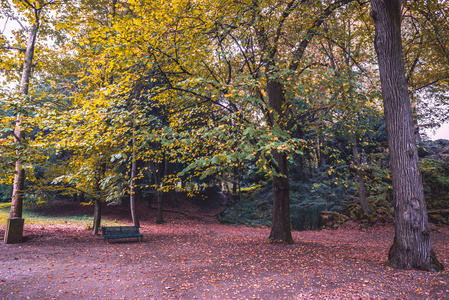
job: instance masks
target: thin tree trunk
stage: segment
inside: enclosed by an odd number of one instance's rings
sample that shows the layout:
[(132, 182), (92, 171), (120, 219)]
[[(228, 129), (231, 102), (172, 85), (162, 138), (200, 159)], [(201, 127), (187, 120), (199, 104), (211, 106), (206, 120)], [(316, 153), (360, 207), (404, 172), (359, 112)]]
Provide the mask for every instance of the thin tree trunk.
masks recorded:
[(156, 224), (162, 224), (165, 222), (163, 216), (163, 201), (162, 192), (159, 190), (157, 190), (157, 215)]
[[(16, 173), (15, 175), (13, 185), (13, 190), (11, 202), (11, 206), (9, 218), (11, 219), (16, 218), (22, 219), (23, 203), (23, 194), (25, 179), (26, 178), (25, 171), (22, 167), (23, 162), (20, 158), (16, 161), (15, 168)], [(29, 83), (31, 76), (35, 45), (36, 40), (39, 27), (39, 22), (38, 13), (36, 13), (36, 22), (33, 26), (29, 36), (22, 73), (20, 87), (20, 94), (24, 95), (24, 96), (28, 94)], [(14, 139), (16, 144), (24, 143), (25, 135), (21, 127), (22, 117), (23, 116), (17, 115), (16, 123), (16, 127), (14, 131)], [(5, 243), (14, 243), (21, 242), (23, 234), (23, 226), (21, 232), (14, 235), (17, 238), (13, 239), (5, 240)], [(8, 226), (7, 231), (17, 231), (15, 228)], [(8, 236), (7, 232), (4, 237)], [(18, 153), (19, 157), (22, 154)]]
[(100, 193), (100, 182), (103, 177), (104, 177), (105, 169), (105, 165), (100, 162), (102, 161), (98, 161), (97, 170), (96, 174), (95, 175), (95, 181), (93, 185), (93, 189), (95, 197), (94, 202), (94, 212), (93, 227), (93, 231), (94, 235), (97, 235), (99, 230), (101, 226), (101, 220), (102, 214), (101, 209), (102, 203), (100, 198), (97, 198)]
[(413, 124), (411, 105), (406, 82), (401, 40), (401, 0), (371, 0), (372, 8), (372, 16), (374, 20), (376, 33), (375, 46), (378, 58), (386, 125), (390, 155), (390, 167), (392, 172), (393, 196), (395, 211), (395, 238), (389, 252), (389, 262), (391, 266), (403, 269), (419, 269), (431, 271), (441, 270), (445, 267), (436, 258), (431, 246), (427, 213), (424, 198), (423, 187), (418, 164), (418, 157)]
[[(23, 193), (25, 178), (25, 171), (22, 167), (23, 160), (17, 159), (15, 166), (16, 174), (14, 179), (11, 205), (10, 218), (22, 218), (23, 197)], [(35, 43), (39, 27), (38, 22), (32, 27), (27, 46), (21, 79), (20, 90), (20, 94), (27, 95), (28, 93), (29, 82), (31, 77), (32, 65), (34, 53)], [(22, 117), (18, 114), (16, 122), (16, 127), (14, 131), (15, 139), (15, 144), (23, 143), (25, 138), (24, 133), (21, 128)]]
[(324, 139), (322, 135), (320, 135), (318, 140), (319, 142), (319, 148), (318, 146), (319, 152), (319, 163), (318, 168), (320, 168), (326, 165), (326, 159), (324, 151)]
[(160, 172), (161, 174), (161, 170), (160, 165), (162, 164), (157, 164), (158, 168), (159, 169), (153, 168), (155, 183), (156, 187), (157, 187), (156, 191), (157, 203), (157, 213), (156, 224), (161, 224), (165, 222), (163, 216), (163, 201), (162, 192), (160, 189), (162, 188), (161, 177)]
[(353, 135), (351, 133), (351, 144), (353, 153), (355, 168), (356, 166), (356, 172), (358, 180), (358, 189), (359, 199), (362, 209), (363, 213), (366, 215), (371, 214), (371, 211), (368, 205), (365, 188), (365, 184), (363, 172), (361, 168), (361, 164), (358, 150), (356, 141)]
[(140, 227), (140, 225), (137, 214), (136, 205), (135, 179), (137, 174), (136, 158), (135, 143), (135, 136), (134, 123), (132, 129), (133, 130), (132, 145), (133, 149), (132, 150), (131, 174), (130, 187), (130, 206), (132, 221), (135, 227)]
[[(15, 218), (22, 218), (23, 206), (23, 195), (25, 176), (25, 171), (22, 167), (22, 160), (16, 161), (15, 169), (16, 173), (14, 178), (12, 198), (10, 212), (9, 217), (10, 219)], [(15, 131), (20, 131), (20, 129), (18, 130)]]
[[(166, 204), (171, 207), (175, 207), (177, 204), (177, 197), (176, 193), (175, 188), (174, 186), (170, 186), (170, 188), (167, 192), (163, 193), (165, 194)], [(164, 170), (164, 177), (173, 174), (174, 170), (174, 167), (172, 163), (171, 162), (170, 164), (168, 159), (165, 159)]]
[(234, 166), (233, 169), (233, 184), (232, 193), (233, 203), (236, 204), (237, 204), (239, 199), (238, 196), (238, 167)]
[(420, 127), (417, 120), (414, 120), (414, 130), (415, 138), (416, 142), (421, 142), (422, 140), (420, 132)]
[(93, 227), (93, 231), (94, 235), (97, 235), (101, 226), (101, 201), (99, 200), (95, 200), (94, 203), (94, 214)]

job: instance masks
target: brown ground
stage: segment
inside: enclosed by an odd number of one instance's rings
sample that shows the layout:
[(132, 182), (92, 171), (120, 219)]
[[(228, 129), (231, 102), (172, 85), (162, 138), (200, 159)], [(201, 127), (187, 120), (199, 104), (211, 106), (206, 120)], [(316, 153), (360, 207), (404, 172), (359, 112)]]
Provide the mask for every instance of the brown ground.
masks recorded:
[[(252, 228), (217, 224), (212, 215), (217, 211), (199, 212), (195, 209), (181, 208), (186, 215), (172, 212), (165, 214), (166, 224), (154, 225), (155, 210), (140, 209), (144, 239), (142, 243), (129, 240), (107, 243), (99, 236), (95, 236), (85, 228), (65, 226), (27, 226), (25, 232), (26, 243), (7, 245), (0, 241), (0, 299), (449, 299), (449, 272), (432, 273), (412, 270), (394, 270), (387, 266), (387, 253), (393, 237), (393, 230), (391, 226), (366, 230), (348, 229), (294, 232), (295, 245), (273, 244), (268, 242), (269, 229)], [(432, 232), (432, 242), (440, 260), (449, 268), (449, 227), (442, 227), (440, 232)], [(66, 211), (90, 214), (92, 208), (66, 203), (53, 213)], [(121, 218), (128, 213), (124, 207), (117, 212), (110, 208), (105, 211), (105, 218)], [(4, 239), (4, 225), (0, 230), (0, 238)]]

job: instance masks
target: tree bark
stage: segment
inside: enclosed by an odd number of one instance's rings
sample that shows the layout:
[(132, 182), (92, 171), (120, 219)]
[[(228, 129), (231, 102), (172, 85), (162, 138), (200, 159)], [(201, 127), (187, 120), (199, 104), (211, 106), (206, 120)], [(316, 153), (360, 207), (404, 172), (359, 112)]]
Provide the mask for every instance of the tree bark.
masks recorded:
[(362, 169), (361, 168), (361, 164), (358, 150), (357, 145), (355, 138), (351, 134), (351, 143), (353, 154), (354, 163), (356, 168), (356, 172), (358, 180), (358, 191), (360, 204), (362, 208), (363, 213), (366, 215), (371, 214), (371, 211), (368, 205), (365, 188), (365, 183)]
[[(269, 239), (275, 241), (281, 241), (292, 244), (293, 242), (291, 231), (290, 203), (288, 165), (286, 154), (273, 150), (272, 153), (273, 158), (278, 167), (278, 173), (281, 175), (273, 175), (273, 208), (272, 225)], [(278, 124), (282, 123), (282, 106), (284, 102), (284, 91), (281, 83), (268, 79), (267, 92), (270, 106), (277, 114)]]
[(102, 204), (100, 198), (97, 198), (100, 193), (100, 182), (103, 177), (104, 177), (105, 169), (105, 165), (100, 162), (102, 161), (98, 161), (97, 170), (97, 171), (95, 175), (95, 181), (93, 184), (93, 189), (95, 197), (94, 202), (94, 212), (93, 227), (93, 231), (94, 235), (97, 235), (99, 230), (101, 226), (101, 221), (102, 213), (101, 209)]
[[(11, 206), (9, 218), (22, 218), (23, 204), (23, 193), (25, 180), (26, 176), (25, 171), (22, 167), (23, 160), (19, 158), (16, 162), (15, 169), (16, 173), (14, 178), (12, 199), (11, 200)], [(35, 13), (36, 21), (32, 28), (30, 33), (26, 50), (20, 86), (20, 94), (24, 95), (24, 96), (28, 94), (29, 80), (30, 82), (34, 54), (35, 44), (39, 27), (39, 22), (38, 13)], [(17, 115), (16, 123), (16, 127), (14, 131), (14, 139), (16, 144), (24, 143), (25, 134), (21, 127), (22, 117), (23, 116)], [(23, 233), (23, 226), (18, 229), (22, 231), (22, 233), (15, 236), (21, 237)], [(12, 226), (8, 226), (7, 230), (17, 230)], [(11, 240), (5, 240), (5, 243), (10, 243)], [(21, 241), (13, 241), (17, 243)], [(7, 232), (5, 236), (9, 234)]]
[[(16, 174), (14, 178), (12, 199), (11, 203), (10, 218), (22, 218), (23, 198), (23, 193), (25, 178), (25, 171), (22, 167), (23, 161), (18, 159), (15, 165)], [(35, 43), (39, 27), (39, 24), (37, 20), (37, 24), (33, 25), (29, 38), (27, 46), (21, 79), (20, 88), (20, 94), (27, 95), (28, 93), (29, 82), (31, 77), (32, 65), (34, 54)], [(15, 143), (18, 144), (23, 143), (24, 135), (21, 125), (22, 117), (18, 114), (16, 122), (16, 127), (14, 131), (15, 137)]]
[(139, 227), (140, 227), (140, 225), (137, 214), (136, 205), (135, 179), (137, 172), (136, 160), (135, 141), (135, 136), (134, 125), (133, 123), (133, 127), (132, 148), (133, 146), (132, 155), (131, 169), (130, 190), (130, 206), (132, 221), (134, 226)]
[(232, 196), (233, 202), (235, 206), (238, 202), (239, 204), (239, 191), (238, 187), (239, 175), (239, 171), (238, 167), (234, 166), (233, 169), (233, 181)]
[[(165, 222), (163, 218), (163, 202), (162, 191), (160, 190), (162, 187), (162, 178), (161, 174), (162, 172), (161, 167), (162, 163), (155, 163), (153, 168), (153, 172), (155, 181), (156, 188), (157, 206), (157, 213), (156, 224), (161, 224)], [(156, 168), (157, 165), (157, 170)]]
[(273, 158), (278, 163), (280, 171), (285, 176), (273, 176), (273, 210), (272, 225), (269, 239), (273, 241), (282, 241), (291, 244), (294, 242), (292, 237), (291, 230), (290, 202), (288, 168), (288, 162), (285, 154), (273, 151)]
[(444, 268), (442, 264), (438, 262), (431, 246), (426, 207), (424, 200), (423, 187), (418, 164), (418, 156), (415, 140), (411, 105), (406, 82), (401, 40), (401, 0), (371, 0), (372, 8), (372, 14), (375, 24), (375, 47), (378, 58), (387, 133), (390, 156), (390, 167), (392, 172), (393, 196), (395, 211), (395, 238), (389, 252), (389, 262), (391, 266), (403, 269), (419, 269), (431, 271), (440, 270)]
[[(25, 176), (25, 171), (22, 167), (22, 161), (18, 160), (15, 165), (15, 169), (16, 173), (14, 178), (12, 198), (10, 212), (9, 217), (10, 219), (15, 218), (22, 218), (23, 206), (23, 195)], [(21, 133), (20, 129), (16, 129), (16, 132), (19, 132), (19, 137), (23, 136)]]
[(163, 201), (162, 192), (159, 190), (156, 191), (157, 197), (157, 215), (156, 224), (162, 224), (165, 222), (163, 216)]
[(101, 201), (99, 200), (95, 200), (94, 203), (94, 214), (93, 227), (93, 231), (94, 235), (98, 235), (99, 230), (101, 226)]

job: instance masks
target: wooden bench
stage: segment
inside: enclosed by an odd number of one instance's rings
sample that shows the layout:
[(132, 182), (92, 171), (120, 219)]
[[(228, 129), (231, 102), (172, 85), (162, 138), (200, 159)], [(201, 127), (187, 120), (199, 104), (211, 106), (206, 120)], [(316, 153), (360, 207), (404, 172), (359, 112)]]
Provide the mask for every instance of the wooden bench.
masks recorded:
[(102, 227), (102, 235), (109, 243), (109, 239), (133, 238), (136, 237), (139, 242), (139, 239), (143, 242), (143, 236), (144, 235), (139, 232), (139, 227), (133, 226), (112, 226), (108, 227)]

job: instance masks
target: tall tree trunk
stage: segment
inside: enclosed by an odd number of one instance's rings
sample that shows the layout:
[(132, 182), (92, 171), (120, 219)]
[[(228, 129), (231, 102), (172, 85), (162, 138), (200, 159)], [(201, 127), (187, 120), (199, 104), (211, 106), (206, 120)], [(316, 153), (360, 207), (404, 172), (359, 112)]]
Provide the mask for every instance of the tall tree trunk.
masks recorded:
[[(161, 224), (165, 222), (163, 216), (163, 201), (162, 192), (160, 189), (162, 188), (162, 184), (161, 179), (162, 181), (161, 174), (162, 173), (161, 166), (162, 164), (157, 163), (159, 164), (154, 164), (153, 170), (154, 174), (155, 184), (157, 188), (156, 190), (157, 204), (157, 213), (156, 224)], [(157, 165), (157, 170), (156, 168)]]
[(235, 206), (238, 202), (239, 204), (239, 183), (238, 185), (239, 178), (239, 174), (238, 176), (239, 170), (237, 166), (234, 166), (233, 169), (233, 181), (232, 196), (233, 202)]
[(424, 200), (423, 187), (418, 164), (418, 156), (415, 140), (411, 105), (406, 82), (401, 40), (401, 0), (371, 0), (372, 8), (372, 16), (374, 20), (376, 33), (375, 46), (378, 58), (386, 125), (390, 155), (390, 167), (392, 172), (393, 190), (393, 196), (395, 211), (395, 238), (389, 252), (389, 261), (391, 266), (404, 269), (419, 269), (433, 271), (444, 269), (443, 265), (439, 263), (431, 246), (426, 207)]
[(420, 132), (420, 127), (417, 120), (414, 120), (414, 130), (415, 138), (416, 142), (421, 142), (422, 140)]
[[(291, 232), (290, 207), (289, 188), (288, 165), (286, 154), (273, 150), (272, 153), (273, 158), (278, 167), (278, 173), (283, 176), (273, 176), (273, 210), (272, 225), (269, 239), (275, 241), (281, 241), (292, 244), (293, 240)], [(278, 124), (282, 123), (282, 106), (284, 102), (284, 93), (282, 84), (278, 82), (268, 79), (267, 92), (270, 106), (277, 114)]]
[(326, 165), (326, 156), (324, 152), (324, 139), (323, 135), (320, 135), (318, 140), (319, 142), (319, 147), (318, 145), (319, 153), (319, 161), (318, 168), (320, 168)]
[(93, 231), (94, 235), (97, 235), (101, 226), (101, 201), (96, 199), (94, 202), (94, 214), (93, 227)]
[(368, 205), (365, 188), (365, 184), (363, 172), (361, 168), (361, 164), (358, 150), (356, 141), (353, 135), (351, 133), (351, 144), (353, 153), (355, 168), (356, 166), (356, 172), (358, 180), (358, 189), (359, 199), (362, 209), (363, 213), (366, 215), (371, 214), (371, 211)]
[(100, 184), (101, 180), (104, 176), (105, 172), (105, 168), (106, 166), (100, 161), (98, 161), (97, 170), (95, 176), (95, 180), (93, 184), (93, 189), (95, 197), (94, 200), (94, 212), (93, 227), (93, 231), (94, 235), (97, 235), (99, 230), (101, 226), (101, 221), (102, 213), (101, 209), (102, 204), (101, 200), (98, 195), (102, 194), (101, 193), (100, 188)]
[(293, 240), (291, 231), (289, 187), (288, 168), (288, 162), (285, 154), (273, 151), (273, 158), (278, 163), (280, 172), (285, 176), (273, 176), (273, 210), (272, 225), (269, 239), (275, 241), (281, 241), (292, 244)]
[[(166, 199), (165, 203), (170, 207), (176, 207), (178, 203), (177, 202), (177, 198), (176, 191), (174, 186), (170, 186), (170, 189), (166, 192), (164, 193), (165, 195), (164, 199)], [(174, 173), (174, 165), (167, 160), (169, 159), (165, 159), (164, 170), (164, 177), (165, 177)]]
[(162, 224), (165, 222), (163, 216), (163, 202), (162, 191), (158, 190), (156, 191), (157, 197), (157, 215), (156, 224)]
[[(16, 161), (15, 168), (16, 173), (14, 178), (12, 199), (11, 200), (11, 206), (9, 218), (11, 219), (16, 218), (22, 219), (23, 201), (23, 194), (24, 184), (26, 176), (25, 171), (22, 167), (23, 162), (20, 158)], [(36, 23), (33, 25), (30, 33), (26, 50), (20, 86), (20, 94), (24, 95), (24, 96), (28, 94), (29, 83), (31, 76), (35, 45), (36, 40), (39, 27), (39, 14), (36, 12)], [(16, 123), (16, 127), (14, 131), (14, 139), (16, 144), (24, 143), (25, 135), (21, 127), (22, 116), (17, 115)], [(13, 225), (6, 228), (7, 231), (16, 232), (14, 239), (5, 239), (5, 243), (16, 243), (21, 242), (23, 234), (23, 226), (18, 229), (22, 232), (18, 233), (16, 229)], [(7, 233), (4, 236), (14, 236)], [(18, 153), (19, 157), (22, 154)]]
[(130, 186), (130, 206), (132, 221), (135, 227), (140, 227), (140, 225), (137, 214), (136, 205), (136, 197), (135, 184), (135, 180), (137, 173), (136, 159), (135, 142), (135, 136), (134, 123), (132, 127), (133, 132), (132, 143), (133, 150), (132, 151), (131, 173)]
[[(14, 178), (12, 198), (10, 212), (9, 217), (10, 219), (15, 218), (22, 218), (23, 206), (23, 195), (25, 176), (25, 171), (22, 167), (22, 161), (18, 160), (15, 165), (15, 169), (16, 173)], [(16, 131), (21, 133), (20, 129), (16, 129)], [(20, 138), (24, 135), (19, 135)]]

